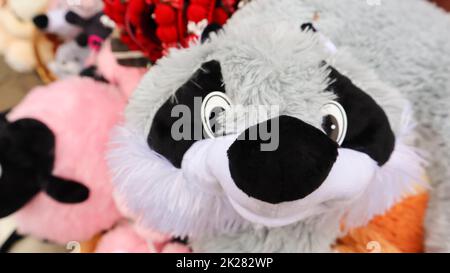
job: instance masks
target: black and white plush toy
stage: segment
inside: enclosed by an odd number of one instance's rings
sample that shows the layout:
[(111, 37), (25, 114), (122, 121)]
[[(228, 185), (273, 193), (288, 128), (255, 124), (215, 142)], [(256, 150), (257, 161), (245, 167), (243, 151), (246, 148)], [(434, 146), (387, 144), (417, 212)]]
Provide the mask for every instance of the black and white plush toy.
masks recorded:
[[(411, 108), (399, 91), (404, 91), (412, 101), (420, 122), (419, 129), (434, 127), (420, 111), (431, 111), (414, 93), (424, 85), (433, 86), (431, 80), (417, 81), (425, 74), (435, 78), (431, 70), (420, 70), (420, 61), (436, 65), (432, 69), (445, 67), (411, 51), (409, 58), (404, 57), (405, 50), (392, 50), (389, 42), (406, 49), (410, 38), (402, 34), (404, 24), (392, 25), (403, 14), (402, 7), (425, 8), (419, 15), (440, 14), (420, 1), (397, 1), (383, 4), (380, 10), (361, 1), (329, 1), (255, 0), (237, 13), (217, 35), (212, 35), (204, 44), (181, 50), (175, 50), (151, 69), (132, 98), (126, 113), (126, 124), (118, 130), (111, 156), (111, 166), (115, 174), (115, 183), (119, 194), (141, 225), (182, 237), (187, 236), (194, 251), (267, 252), (329, 251), (336, 238), (342, 234), (342, 222), (348, 228), (364, 225), (375, 216), (383, 213), (407, 194), (412, 193), (421, 182), (423, 160), (411, 145), (416, 138), (411, 125)], [(421, 53), (431, 43), (438, 43), (438, 37), (427, 35), (414, 38), (414, 50)], [(440, 85), (448, 90), (450, 85), (441, 72)], [(450, 25), (446, 18), (441, 18), (440, 28)], [(441, 225), (449, 222), (442, 210)], [(442, 233), (427, 236), (444, 238), (449, 235)], [(448, 139), (440, 144), (448, 148)], [(374, 17), (393, 20), (370, 20)], [(450, 40), (440, 37), (447, 46)], [(437, 126), (432, 132), (443, 132)], [(449, 242), (444, 240), (436, 250)], [(366, 46), (365, 38), (373, 43)], [(410, 24), (419, 25), (416, 19)]]

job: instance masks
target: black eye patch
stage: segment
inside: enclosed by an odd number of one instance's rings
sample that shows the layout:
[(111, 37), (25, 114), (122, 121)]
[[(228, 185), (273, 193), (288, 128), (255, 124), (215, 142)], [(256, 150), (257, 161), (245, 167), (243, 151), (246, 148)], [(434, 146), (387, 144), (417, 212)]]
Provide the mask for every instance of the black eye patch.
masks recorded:
[[(214, 91), (226, 92), (222, 77), (220, 63), (217, 61), (213, 60), (203, 64), (192, 76), (192, 77), (177, 90), (174, 97), (167, 100), (160, 108), (155, 115), (147, 140), (148, 145), (154, 150), (169, 160), (175, 167), (180, 168), (183, 157), (186, 151), (197, 141), (204, 138), (200, 112), (200, 105), (195, 105), (195, 98), (200, 98), (200, 103), (210, 93)], [(178, 105), (183, 105), (189, 109), (191, 114), (190, 124), (190, 128), (181, 128), (186, 131), (182, 134), (188, 136), (181, 139), (175, 139), (172, 135), (172, 129), (174, 124), (179, 121), (181, 116), (172, 116), (172, 110)], [(200, 139), (197, 132), (201, 132)]]
[(371, 97), (358, 87), (348, 78), (340, 73), (334, 67), (330, 67), (330, 77), (332, 81), (327, 90), (333, 92), (338, 96), (338, 101), (344, 108), (347, 114), (348, 122), (348, 128), (345, 140), (341, 146), (347, 148), (359, 151), (367, 154), (381, 166), (385, 164), (389, 159), (394, 149), (395, 143), (395, 137), (386, 114), (383, 110)]

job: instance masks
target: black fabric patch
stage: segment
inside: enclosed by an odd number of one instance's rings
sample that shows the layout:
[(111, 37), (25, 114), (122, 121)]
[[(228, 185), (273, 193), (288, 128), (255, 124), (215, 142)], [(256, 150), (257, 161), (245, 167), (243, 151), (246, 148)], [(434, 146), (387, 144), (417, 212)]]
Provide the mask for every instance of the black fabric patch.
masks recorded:
[[(47, 182), (55, 179), (51, 174), (53, 170), (55, 157), (54, 153), (55, 141), (54, 133), (44, 124), (38, 120), (26, 118), (10, 123), (5, 120), (0, 119), (0, 164), (2, 168), (2, 173), (0, 179), (0, 218), (5, 217), (15, 212), (24, 206), (38, 193), (42, 190), (53, 192), (51, 188), (52, 184)], [(69, 200), (76, 200), (73, 196), (74, 188), (69, 186), (67, 192)], [(61, 189), (59, 194), (64, 194)], [(78, 195), (78, 200), (83, 199)], [(84, 191), (84, 189), (76, 191), (74, 192)]]
[(261, 144), (271, 142), (262, 140), (259, 136), (257, 140), (249, 140), (250, 129), (260, 132), (259, 127), (264, 124), (270, 133), (273, 119), (249, 128), (244, 132), (245, 138), (241, 134), (240, 139), (234, 142), (228, 151), (229, 164), (231, 175), (238, 188), (251, 197), (274, 204), (302, 199), (317, 189), (327, 177), (338, 155), (338, 146), (320, 130), (296, 118), (288, 116), (281, 116), (277, 118), (279, 122), (279, 148), (273, 151), (261, 151)]
[(313, 24), (309, 22), (310, 23), (305, 23), (301, 25), (301, 30), (304, 31), (310, 31), (317, 32), (317, 31)]
[(0, 254), (8, 253), (16, 243), (24, 239), (24, 236), (20, 235), (17, 231), (18, 230), (14, 230), (14, 231), (0, 247)]
[(332, 82), (327, 90), (334, 92), (338, 97), (338, 101), (346, 111), (348, 120), (348, 128), (346, 138), (341, 146), (361, 152), (365, 153), (377, 162), (381, 166), (385, 164), (389, 159), (395, 147), (395, 137), (386, 114), (380, 106), (367, 94), (362, 90), (353, 84), (351, 80), (337, 71), (334, 67), (330, 67), (330, 77)]
[(223, 27), (218, 24), (214, 23), (210, 24), (204, 29), (204, 30), (201, 36), (201, 43), (204, 43), (209, 40), (210, 36), (212, 33), (216, 33), (222, 29), (222, 28)]
[(97, 66), (93, 65), (83, 69), (79, 74), (82, 77), (88, 77), (98, 82), (106, 83), (110, 83), (109, 82), (104, 76), (99, 73)]
[(74, 204), (83, 202), (88, 199), (89, 195), (89, 189), (85, 186), (77, 182), (56, 177), (52, 176), (46, 178), (46, 184), (44, 188), (47, 194), (55, 200), (63, 203), (70, 204)]
[[(148, 144), (152, 149), (166, 158), (176, 167), (180, 168), (183, 157), (185, 153), (195, 142), (204, 138), (203, 128), (195, 128), (202, 125), (200, 114), (200, 105), (198, 105), (198, 109), (194, 109), (194, 98), (197, 97), (203, 99), (211, 92), (216, 91), (225, 92), (225, 87), (223, 83), (220, 64), (218, 61), (213, 60), (203, 64), (186, 83), (177, 90), (174, 97), (169, 98), (160, 108), (155, 115), (147, 140)], [(172, 117), (172, 109), (178, 105), (185, 105), (191, 110), (190, 113), (192, 114), (190, 128), (182, 128), (190, 131), (190, 139), (174, 140), (171, 134), (173, 124), (181, 117)], [(195, 132), (202, 132), (200, 139), (195, 139)]]

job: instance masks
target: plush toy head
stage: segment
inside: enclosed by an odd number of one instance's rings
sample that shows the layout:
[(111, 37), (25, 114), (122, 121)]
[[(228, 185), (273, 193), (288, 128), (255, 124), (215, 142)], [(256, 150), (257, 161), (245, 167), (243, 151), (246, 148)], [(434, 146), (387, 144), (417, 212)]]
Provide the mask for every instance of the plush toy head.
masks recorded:
[(46, 9), (49, 2), (49, 0), (38, 0), (34, 1), (20, 0), (7, 0), (7, 2), (12, 11), (20, 18), (23, 20), (30, 21), (37, 13), (41, 12)]
[(72, 39), (81, 33), (82, 30), (80, 26), (75, 25), (71, 24), (66, 21), (66, 15), (68, 12), (68, 10), (62, 9), (55, 9), (43, 14), (38, 15), (33, 18), (33, 22), (37, 28), (43, 31), (53, 34), (57, 35), (62, 38), (66, 40)]
[(76, 40), (79, 45), (88, 45), (95, 50), (99, 50), (104, 40), (109, 37), (114, 27), (114, 22), (101, 12), (98, 13), (91, 17), (86, 19), (74, 12), (69, 11), (66, 15), (66, 19), (70, 24), (78, 26), (84, 29), (82, 33), (76, 37)]
[(335, 46), (306, 22), (298, 21), (270, 21), (260, 17), (252, 18), (242, 15), (234, 19), (219, 35), (210, 37), (205, 44), (185, 50), (173, 51), (147, 74), (132, 99), (127, 111), (127, 123), (116, 139), (117, 148), (112, 155), (112, 166), (116, 173), (116, 186), (126, 199), (127, 207), (134, 211), (143, 224), (174, 235), (197, 237), (221, 234), (232, 234), (253, 224), (269, 228), (276, 228), (301, 222), (317, 216), (336, 215), (359, 223), (386, 209), (407, 190), (412, 177), (416, 178), (421, 175), (420, 160), (403, 142), (401, 114), (406, 104), (397, 91), (386, 85), (343, 50), (336, 51)]
[(72, 24), (67, 21), (66, 16), (70, 11), (75, 13), (83, 18), (89, 18), (101, 11), (103, 6), (101, 0), (80, 1), (77, 5), (69, 5), (68, 1), (57, 0), (52, 2), (47, 12), (34, 16), (33, 21), (36, 26), (43, 31), (57, 35), (65, 40), (69, 40), (74, 38), (82, 32), (81, 26)]
[(3, 114), (0, 117), (0, 217), (4, 217), (20, 209), (40, 192), (45, 192), (48, 196), (61, 203), (77, 203), (85, 201), (88, 197), (89, 193), (88, 189), (80, 183), (68, 180), (52, 175), (55, 157), (54, 152), (55, 141), (54, 136), (50, 129), (44, 124), (36, 120), (27, 118), (18, 120), (12, 123), (8, 122)]

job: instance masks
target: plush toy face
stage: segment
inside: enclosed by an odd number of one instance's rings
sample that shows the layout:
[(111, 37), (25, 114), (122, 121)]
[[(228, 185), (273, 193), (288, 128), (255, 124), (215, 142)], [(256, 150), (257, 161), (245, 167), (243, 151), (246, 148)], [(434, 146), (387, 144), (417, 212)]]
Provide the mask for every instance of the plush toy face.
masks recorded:
[(42, 123), (33, 119), (23, 119), (10, 123), (6, 119), (2, 113), (0, 119), (0, 218), (5, 217), (15, 212), (21, 208), (40, 192), (44, 191), (50, 196), (59, 202), (68, 203), (76, 203), (81, 202), (87, 199), (89, 191), (86, 187), (76, 182), (67, 180), (53, 176), (52, 172), (54, 161), (54, 137), (51, 131)]
[[(271, 227), (287, 225), (313, 216), (349, 206), (378, 181), (378, 177), (389, 170), (395, 153), (396, 141), (394, 130), (400, 122), (400, 114), (404, 105), (401, 98), (386, 92), (392, 92), (369, 73), (365, 74), (352, 58), (330, 51), (330, 42), (310, 28), (282, 22), (277, 25), (258, 25), (258, 31), (251, 23), (235, 28), (229, 27), (222, 34), (203, 45), (174, 54), (153, 68), (138, 90), (128, 109), (128, 129), (135, 132), (122, 139), (124, 148), (115, 155), (127, 158), (142, 169), (135, 169), (117, 159), (115, 166), (125, 173), (122, 181), (119, 174), (116, 182), (128, 199), (128, 205), (141, 213), (144, 223), (178, 235), (197, 235), (203, 232), (229, 232), (249, 221)], [(148, 194), (157, 193), (143, 200), (132, 194), (140, 188)], [(138, 148), (143, 149), (142, 139), (146, 140), (146, 152), (138, 153)], [(392, 95), (388, 103), (383, 100)], [(172, 83), (166, 81), (173, 75)], [(383, 109), (389, 105), (389, 112)], [(138, 211), (145, 204), (145, 210)]]
[(77, 43), (81, 46), (88, 45), (95, 50), (99, 50), (104, 40), (111, 34), (114, 27), (114, 23), (106, 16), (101, 12), (98, 13), (91, 17), (86, 19), (74, 12), (70, 11), (66, 14), (65, 18), (67, 22), (73, 25), (81, 27), (84, 31), (79, 35), (76, 38)]

